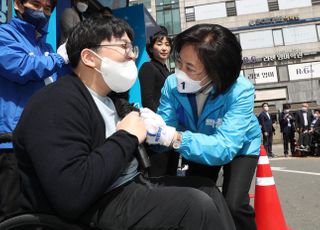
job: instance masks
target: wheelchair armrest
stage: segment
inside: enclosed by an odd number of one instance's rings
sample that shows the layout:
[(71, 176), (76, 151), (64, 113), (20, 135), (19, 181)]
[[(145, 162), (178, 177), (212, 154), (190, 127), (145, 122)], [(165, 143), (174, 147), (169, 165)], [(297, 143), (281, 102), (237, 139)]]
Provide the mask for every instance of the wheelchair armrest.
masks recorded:
[(0, 134), (0, 143), (7, 143), (12, 141), (12, 133), (2, 133), (4, 134)]

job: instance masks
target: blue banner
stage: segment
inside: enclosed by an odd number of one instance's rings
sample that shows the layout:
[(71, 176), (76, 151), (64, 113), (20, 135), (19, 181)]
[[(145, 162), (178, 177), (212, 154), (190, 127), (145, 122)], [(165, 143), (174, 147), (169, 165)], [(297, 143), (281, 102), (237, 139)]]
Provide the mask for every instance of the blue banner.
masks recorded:
[(10, 0), (1, 0), (0, 11), (0, 24), (5, 23), (7, 22), (8, 18), (8, 1)]

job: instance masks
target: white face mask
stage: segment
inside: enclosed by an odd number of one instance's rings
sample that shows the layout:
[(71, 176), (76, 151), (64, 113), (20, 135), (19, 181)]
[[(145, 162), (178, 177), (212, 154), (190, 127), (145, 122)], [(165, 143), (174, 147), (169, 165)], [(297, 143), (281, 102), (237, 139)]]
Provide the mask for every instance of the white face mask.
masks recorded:
[(77, 8), (79, 12), (83, 13), (87, 10), (88, 6), (87, 4), (82, 2), (78, 2), (76, 5)]
[(210, 81), (204, 85), (200, 84), (208, 77), (203, 78), (201, 81), (196, 81), (191, 79), (186, 73), (182, 71), (178, 68), (175, 68), (175, 72), (177, 83), (177, 89), (179, 93), (195, 93), (199, 91), (206, 86), (212, 82)]
[(132, 60), (124, 62), (117, 62), (110, 59), (106, 57), (102, 57), (97, 54), (93, 51), (92, 51), (97, 57), (101, 59), (101, 66), (100, 70), (96, 69), (102, 76), (105, 82), (111, 90), (117, 93), (125, 92), (127, 91), (132, 87), (136, 80), (138, 74), (137, 69), (137, 68), (134, 61)]

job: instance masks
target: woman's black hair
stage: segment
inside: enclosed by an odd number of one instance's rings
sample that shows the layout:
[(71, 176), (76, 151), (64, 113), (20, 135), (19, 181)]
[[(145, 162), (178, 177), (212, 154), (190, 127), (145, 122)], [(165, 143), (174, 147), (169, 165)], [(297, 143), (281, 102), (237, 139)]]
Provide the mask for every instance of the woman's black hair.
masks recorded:
[[(55, 9), (57, 2), (57, 0), (50, 0), (51, 6), (51, 12)], [(27, 0), (20, 0), (21, 4), (25, 3)]]
[(151, 59), (154, 59), (154, 56), (152, 50), (154, 46), (154, 45), (157, 41), (161, 41), (165, 38), (166, 38), (170, 45), (171, 48), (172, 44), (172, 40), (169, 36), (167, 30), (164, 26), (160, 26), (160, 31), (156, 32), (153, 36), (150, 36), (149, 40), (146, 46), (146, 50), (148, 54)]
[(204, 66), (208, 76), (212, 81), (215, 88), (215, 97), (224, 92), (236, 81), (240, 73), (242, 62), (242, 49), (235, 35), (228, 29), (220, 25), (214, 24), (197, 24), (177, 35), (173, 41), (173, 54), (176, 61), (179, 56), (179, 54), (183, 46), (187, 44), (192, 45), (195, 49), (200, 60)]
[(97, 50), (102, 41), (107, 39), (109, 42), (113, 37), (120, 38), (126, 33), (132, 42), (134, 38), (134, 34), (132, 29), (127, 22), (119, 18), (111, 16), (98, 16), (96, 17), (91, 17), (77, 24), (68, 38), (67, 44), (66, 46), (67, 52), (71, 66), (74, 68), (79, 64), (81, 51), (86, 48)]

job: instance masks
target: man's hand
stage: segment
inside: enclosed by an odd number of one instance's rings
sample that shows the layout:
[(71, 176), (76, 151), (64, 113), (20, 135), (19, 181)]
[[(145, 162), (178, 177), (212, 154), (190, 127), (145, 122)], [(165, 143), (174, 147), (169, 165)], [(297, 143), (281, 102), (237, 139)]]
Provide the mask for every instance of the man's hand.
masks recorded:
[(123, 118), (117, 125), (117, 130), (121, 130), (121, 129), (126, 131), (133, 135), (135, 135), (138, 139), (140, 144), (143, 143), (146, 137), (146, 129), (142, 118), (140, 117), (138, 112), (131, 112)]
[(69, 62), (68, 53), (67, 55), (66, 46), (66, 42), (64, 43), (58, 47), (57, 52), (64, 60), (65, 64), (68, 64)]

